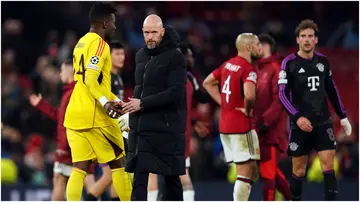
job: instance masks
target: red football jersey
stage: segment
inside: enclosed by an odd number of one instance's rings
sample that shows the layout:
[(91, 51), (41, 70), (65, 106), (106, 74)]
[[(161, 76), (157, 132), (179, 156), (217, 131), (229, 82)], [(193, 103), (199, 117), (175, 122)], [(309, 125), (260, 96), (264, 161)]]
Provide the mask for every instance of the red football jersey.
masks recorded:
[(236, 56), (225, 62), (217, 69), (212, 72), (212, 73), (216, 80), (218, 80), (220, 84), (221, 100), (221, 114), (219, 123), (219, 127), (220, 133), (227, 134), (241, 134), (246, 133), (253, 129), (250, 118), (245, 116), (241, 111), (234, 109), (237, 108), (244, 108), (244, 94), (243, 90), (245, 82), (252, 82), (256, 84), (257, 78), (257, 74), (254, 67), (242, 57)]

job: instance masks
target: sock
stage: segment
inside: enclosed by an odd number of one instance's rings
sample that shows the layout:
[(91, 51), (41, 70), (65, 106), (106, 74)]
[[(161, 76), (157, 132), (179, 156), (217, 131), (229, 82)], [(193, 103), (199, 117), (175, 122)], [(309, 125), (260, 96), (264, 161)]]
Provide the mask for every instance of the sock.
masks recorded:
[(91, 194), (86, 194), (84, 198), (85, 201), (96, 201), (99, 199)]
[(81, 199), (83, 189), (84, 181), (85, 177), (87, 173), (84, 171), (80, 169), (76, 168), (72, 168), (72, 171), (67, 184), (66, 191), (66, 195), (67, 201), (80, 201)]
[(286, 201), (290, 201), (291, 199), (291, 197), (290, 188), (285, 176), (284, 175), (281, 171), (282, 170), (277, 169), (276, 178), (276, 189), (280, 191), (281, 195), (282, 194)]
[(193, 190), (184, 190), (183, 193), (183, 197), (184, 201), (195, 201), (195, 191)]
[(248, 201), (249, 196), (250, 194), (251, 188), (252, 182), (253, 184), (252, 180), (246, 177), (240, 176), (238, 174), (234, 187), (233, 195), (234, 201)]
[(150, 190), (152, 191), (148, 191), (147, 200), (148, 201), (157, 201), (158, 197), (158, 195), (159, 191), (157, 190)]
[(262, 197), (264, 201), (274, 201), (275, 199), (275, 190), (276, 184), (275, 180), (269, 179), (262, 178), (263, 184), (263, 190)]
[(290, 189), (292, 201), (299, 201), (301, 200), (302, 188), (302, 182), (304, 178), (305, 177), (299, 177), (293, 174), (292, 173), (292, 177), (290, 183)]
[(337, 200), (337, 195), (338, 191), (337, 190), (337, 181), (336, 179), (334, 170), (328, 170), (330, 171), (325, 171), (323, 172), (324, 178), (324, 188), (325, 200), (328, 201), (333, 201)]
[(114, 189), (121, 201), (130, 201), (131, 194), (132, 190), (132, 184), (129, 177), (124, 168), (118, 168), (116, 169), (112, 169), (112, 180)]
[(118, 197), (114, 197), (116, 198), (111, 198), (111, 201), (120, 201), (120, 198)]

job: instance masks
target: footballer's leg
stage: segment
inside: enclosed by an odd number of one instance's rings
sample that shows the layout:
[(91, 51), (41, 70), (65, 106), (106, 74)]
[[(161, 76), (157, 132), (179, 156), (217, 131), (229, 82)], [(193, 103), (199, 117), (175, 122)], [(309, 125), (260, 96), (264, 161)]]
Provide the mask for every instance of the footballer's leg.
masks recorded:
[[(96, 183), (95, 176), (96, 163), (93, 162), (90, 166), (90, 167), (84, 181), (84, 187), (86, 191), (86, 193), (88, 193), (90, 192), (92, 186)], [(88, 199), (88, 195), (89, 194), (85, 195), (85, 200), (88, 201), (93, 201), (97, 199), (91, 199), (93, 198)]]
[(337, 182), (334, 169), (334, 163), (336, 143), (332, 124), (325, 124), (319, 126), (317, 137), (316, 148), (320, 160), (320, 164), (323, 172), (324, 180), (324, 190), (325, 200), (330, 201), (337, 200)]
[(115, 124), (110, 126), (101, 128), (97, 128), (96, 133), (97, 134), (87, 137), (92, 140), (90, 141), (95, 152), (99, 163), (108, 163), (111, 170), (112, 180), (113, 185), (116, 192), (121, 201), (130, 201), (130, 199), (132, 188), (131, 181), (129, 175), (125, 171), (125, 156), (124, 143), (122, 135), (120, 129), (117, 124)]
[(53, 180), (53, 190), (52, 194), (51, 201), (64, 201), (64, 195), (66, 184), (68, 180), (68, 177), (64, 176), (63, 175), (58, 173), (54, 173)]
[(120, 199), (117, 194), (113, 185), (112, 183), (110, 186), (110, 197), (111, 201), (120, 201)]
[(66, 196), (67, 200), (74, 201), (80, 201), (81, 199), (84, 183), (85, 176), (87, 175), (87, 171), (89, 167), (91, 160), (96, 158), (94, 151), (88, 140), (86, 136), (89, 130), (82, 130), (78, 131), (69, 129), (67, 129), (67, 137), (71, 150), (72, 159), (73, 163), (73, 167), (67, 184), (66, 191)]
[[(183, 189), (183, 197), (184, 201), (194, 201), (195, 199), (195, 192), (193, 188), (193, 186), (189, 173), (189, 166), (187, 166), (186, 170), (186, 174), (181, 176), (180, 177), (181, 182)], [(190, 160), (188, 156), (187, 160), (188, 162), (188, 158)]]
[(100, 165), (102, 168), (102, 175), (99, 180), (97, 180), (93, 186), (92, 185), (86, 197), (85, 196), (85, 200), (90, 201), (96, 201), (107, 189), (111, 184), (112, 182), (112, 176), (110, 168), (107, 164), (100, 164)]
[[(96, 182), (95, 177), (96, 176), (92, 173), (90, 173), (86, 175), (84, 182), (84, 187), (86, 192), (89, 193), (89, 192), (91, 188), (95, 183)], [(85, 199), (86, 201), (86, 197), (85, 195)]]
[(150, 173), (149, 176), (148, 187), (148, 191), (147, 200), (150, 201), (157, 201), (158, 197), (159, 190), (158, 187), (158, 178), (157, 174)]
[(260, 154), (259, 143), (258, 138), (256, 132), (253, 130), (245, 134), (237, 134), (227, 135), (221, 134), (221, 139), (224, 149), (225, 157), (227, 162), (234, 162), (236, 165), (237, 174), (237, 178), (234, 187), (233, 196), (235, 201), (247, 201), (250, 195), (252, 183), (256, 179), (257, 175), (257, 169), (256, 160), (260, 160)]
[(115, 191), (120, 199), (120, 200), (125, 201), (130, 201), (131, 197), (132, 188), (132, 184), (130, 178), (126, 172), (124, 167), (125, 165), (125, 157), (120, 157), (122, 158), (109, 162), (109, 164), (112, 174), (112, 178), (113, 184), (112, 182)]
[(292, 157), (292, 176), (290, 180), (290, 189), (292, 201), (297, 201), (301, 200), (302, 190), (302, 183), (305, 178), (306, 166), (307, 168), (308, 155), (312, 148), (309, 140), (312, 133), (303, 132), (300, 128), (296, 127), (296, 128), (291, 129), (290, 139), (288, 147), (288, 155)]
[[(69, 175), (65, 176), (64, 174), (63, 176), (63, 168), (62, 164), (56, 161), (54, 164), (53, 174), (54, 172), (53, 179), (53, 190), (51, 200), (54, 201), (63, 201), (64, 199), (64, 194), (67, 182), (71, 172), (71, 169)], [(71, 166), (69, 167), (71, 168)]]

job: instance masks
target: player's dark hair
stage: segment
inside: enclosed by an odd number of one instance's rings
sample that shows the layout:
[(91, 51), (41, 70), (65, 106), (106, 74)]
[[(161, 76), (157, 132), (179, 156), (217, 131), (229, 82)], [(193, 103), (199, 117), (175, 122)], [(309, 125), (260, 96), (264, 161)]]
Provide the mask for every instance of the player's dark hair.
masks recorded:
[(270, 47), (271, 53), (274, 53), (275, 52), (276, 44), (276, 43), (273, 37), (272, 38), (269, 34), (263, 33), (259, 35), (258, 34), (258, 38), (260, 42), (260, 43), (264, 43), (269, 45)]
[(315, 33), (315, 36), (318, 36), (319, 30), (318, 26), (314, 21), (310, 19), (306, 19), (306, 20), (301, 21), (299, 25), (296, 27), (295, 32), (296, 36), (298, 37), (301, 31), (307, 29), (313, 29)]
[(104, 20), (110, 17), (111, 15), (116, 13), (116, 9), (112, 3), (110, 2), (95, 2), (92, 7), (90, 11), (89, 17), (90, 21), (91, 24), (95, 23), (95, 22)]
[(113, 41), (109, 43), (110, 49), (111, 52), (113, 49), (124, 49), (124, 46), (118, 41)]
[(72, 66), (73, 64), (73, 60), (69, 59), (65, 61), (64, 60), (63, 64)]

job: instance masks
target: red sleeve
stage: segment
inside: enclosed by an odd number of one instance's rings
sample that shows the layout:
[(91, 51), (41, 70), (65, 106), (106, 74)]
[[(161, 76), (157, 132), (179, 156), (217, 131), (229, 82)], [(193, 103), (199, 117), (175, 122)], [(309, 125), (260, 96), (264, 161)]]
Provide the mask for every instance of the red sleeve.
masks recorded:
[(262, 116), (264, 120), (264, 122), (266, 126), (270, 126), (275, 123), (277, 122), (280, 117), (281, 113), (283, 110), (282, 106), (279, 99), (278, 90), (279, 89), (278, 82), (278, 77), (280, 70), (280, 65), (277, 63), (272, 63), (273, 67), (273, 71), (271, 85), (272, 89), (271, 94), (272, 92), (272, 102), (269, 108), (264, 112)]
[(39, 104), (35, 107), (43, 113), (47, 115), (49, 117), (54, 120), (58, 120), (58, 109), (57, 109), (42, 99), (41, 99), (39, 103)]
[(221, 74), (222, 66), (220, 66), (220, 67), (213, 71), (212, 74), (216, 80), (220, 82), (221, 80)]
[(255, 70), (252, 66), (249, 65), (244, 68), (244, 71), (242, 75), (242, 80), (243, 78), (244, 83), (249, 82), (251, 82), (255, 84), (257, 83), (257, 74)]
[(65, 93), (62, 98), (59, 109), (59, 119), (57, 135), (58, 143), (58, 149), (67, 150), (69, 149), (69, 145), (67, 140), (66, 129), (63, 125), (66, 109), (69, 102), (71, 96), (72, 90)]

